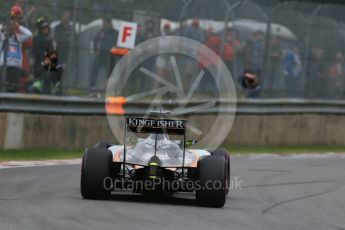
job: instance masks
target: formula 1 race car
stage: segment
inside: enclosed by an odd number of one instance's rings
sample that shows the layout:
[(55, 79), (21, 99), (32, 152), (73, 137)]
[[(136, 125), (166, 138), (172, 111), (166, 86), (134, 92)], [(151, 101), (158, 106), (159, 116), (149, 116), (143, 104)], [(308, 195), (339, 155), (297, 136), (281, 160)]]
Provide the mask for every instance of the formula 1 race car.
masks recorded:
[(127, 190), (141, 194), (159, 193), (170, 195), (179, 192), (192, 192), (196, 194), (197, 205), (212, 207), (223, 207), (229, 190), (230, 178), (230, 160), (228, 152), (224, 149), (209, 150), (191, 149), (185, 149), (188, 144), (193, 145), (196, 141), (186, 141), (186, 120), (173, 120), (167, 118), (160, 113), (155, 113), (149, 117), (140, 118), (136, 117), (126, 117), (125, 126), (124, 145), (113, 145), (100, 142), (93, 148), (85, 150), (82, 160), (81, 175), (81, 196), (86, 199), (108, 199), (112, 192)]

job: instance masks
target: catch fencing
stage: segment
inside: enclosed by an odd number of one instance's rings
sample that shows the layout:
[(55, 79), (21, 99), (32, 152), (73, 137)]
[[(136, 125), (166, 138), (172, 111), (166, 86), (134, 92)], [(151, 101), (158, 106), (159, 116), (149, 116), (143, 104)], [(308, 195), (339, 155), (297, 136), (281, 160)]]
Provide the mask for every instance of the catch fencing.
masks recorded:
[[(14, 3), (21, 4), (25, 11), (24, 24), (37, 34), (37, 29), (35, 23), (38, 17), (44, 17), (50, 22), (51, 34), (56, 44), (56, 28), (59, 23), (64, 12), (70, 12), (69, 22), (72, 27), (65, 47), (67, 54), (65, 60), (61, 60), (66, 65), (62, 80), (63, 86), (63, 95), (70, 96), (76, 95), (87, 96), (92, 91), (103, 93), (112, 68), (119, 59), (109, 55), (110, 60), (102, 59), (100, 63), (95, 61), (100, 58), (94, 47), (95, 43), (94, 39), (102, 27), (102, 18), (111, 18), (114, 29), (118, 31), (121, 21), (132, 21), (138, 23), (140, 28), (137, 37), (137, 43), (161, 35), (177, 35), (189, 37), (210, 46), (215, 45), (214, 51), (222, 57), (230, 70), (239, 95), (244, 97), (277, 98), (325, 99), (340, 100), (344, 98), (345, 88), (345, 60), (344, 56), (345, 34), (345, 5), (331, 1), (298, 1), (264, 0), (260, 1), (250, 0), (221, 0), (217, 1), (201, 0), (162, 0), (158, 1), (142, 0), (102, 0), (98, 1), (84, 0), (59, 0), (13, 1), (7, 0), (0, 3), (0, 14), (4, 25), (8, 17), (8, 12)], [(262, 92), (253, 96), (248, 90), (244, 90), (238, 82), (239, 77), (245, 69), (251, 69), (258, 74)], [(96, 78), (96, 84), (90, 84), (92, 77)], [(157, 71), (157, 67), (152, 64), (152, 71)], [(212, 34), (215, 40), (208, 40)], [(113, 42), (114, 47), (116, 43), (115, 36)]]

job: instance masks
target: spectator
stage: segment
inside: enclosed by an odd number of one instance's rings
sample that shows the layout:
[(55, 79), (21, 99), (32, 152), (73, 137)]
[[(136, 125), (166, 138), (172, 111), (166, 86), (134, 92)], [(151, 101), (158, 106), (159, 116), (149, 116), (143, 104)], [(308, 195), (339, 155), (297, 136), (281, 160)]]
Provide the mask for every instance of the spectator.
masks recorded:
[(334, 64), (331, 64), (329, 71), (329, 76), (332, 78), (338, 78), (344, 76), (345, 71), (344, 66), (344, 57), (343, 53), (339, 52), (337, 53), (336, 54), (333, 63)]
[[(159, 36), (159, 34), (157, 30), (157, 25), (155, 20), (151, 18), (150, 18), (145, 21), (145, 25), (144, 28), (139, 28), (141, 29), (140, 34), (139, 41), (145, 41), (153, 38)], [(152, 89), (155, 86), (150, 79), (147, 78), (137, 77), (136, 85), (134, 87), (135, 89), (148, 90)], [(153, 72), (155, 70), (156, 66), (156, 60), (153, 58), (148, 59), (150, 60), (145, 61), (145, 65), (144, 63), (145, 68)], [(144, 53), (149, 52), (144, 50), (142, 55), (146, 55)], [(133, 75), (134, 78), (137, 75)]]
[(307, 81), (306, 81), (308, 88), (307, 87), (309, 94), (310, 92), (312, 96), (319, 96), (323, 95), (326, 91), (324, 89), (326, 82), (326, 72), (327, 72), (325, 64), (324, 55), (324, 49), (316, 47), (312, 49), (311, 53), (311, 57), (308, 70)]
[(345, 76), (345, 69), (344, 56), (342, 52), (336, 52), (334, 60), (330, 67), (328, 72), (329, 78), (328, 82), (329, 82), (328, 86), (329, 85), (328, 89), (332, 92), (336, 94), (339, 94), (342, 90), (344, 80)]
[[(20, 78), (20, 83), (19, 92), (25, 92), (25, 90), (24, 86), (29, 80), (29, 75), (31, 71), (29, 57), (27, 51), (29, 49), (32, 47), (32, 37), (31, 37), (21, 44), (23, 45), (22, 46), (21, 50), (22, 54), (22, 66), (23, 76), (24, 77)], [(11, 17), (11, 20), (14, 20), (19, 25), (23, 25), (23, 21), (24, 13), (21, 6), (16, 4), (17, 5), (12, 6), (10, 13)], [(17, 26), (16, 31), (18, 34), (18, 28)]]
[(38, 72), (39, 76), (29, 88), (28, 91), (32, 93), (53, 94), (60, 94), (61, 92), (61, 78), (63, 71), (63, 66), (58, 64), (58, 55), (56, 51), (56, 50), (48, 48), (45, 53), (44, 58), (41, 64), (41, 67)]
[(204, 30), (200, 28), (200, 23), (198, 19), (193, 19), (191, 25), (186, 28), (183, 34), (186, 37), (197, 41), (201, 43), (204, 43), (206, 40), (206, 34)]
[(62, 64), (66, 64), (68, 62), (69, 52), (71, 45), (72, 38), (74, 30), (70, 24), (70, 20), (71, 14), (69, 11), (64, 11), (62, 17), (61, 22), (56, 26), (54, 32), (54, 36), (55, 38), (57, 51), (59, 52), (59, 57), (60, 61)]
[(287, 93), (289, 93), (289, 91), (298, 90), (298, 81), (302, 72), (302, 65), (299, 50), (297, 47), (292, 48), (294, 49), (289, 49), (286, 53), (283, 62), (284, 70), (284, 74), (286, 78), (286, 84)]
[(264, 33), (261, 31), (256, 31), (253, 38), (248, 41), (247, 42), (245, 48), (245, 65), (247, 69), (251, 69), (252, 71), (257, 73), (259, 76), (261, 73), (263, 65), (264, 45)]
[(34, 37), (33, 42), (33, 46), (32, 55), (33, 53), (34, 63), (33, 70), (35, 78), (39, 78), (40, 76), (42, 59), (43, 61), (45, 54), (46, 50), (51, 50), (54, 48), (53, 45), (53, 41), (50, 35), (50, 30), (49, 23), (45, 21), (44, 20), (43, 18), (39, 18), (37, 22), (38, 32), (38, 34)]
[(234, 56), (237, 55), (235, 56), (239, 55), (242, 50), (242, 46), (240, 41), (237, 38), (236, 40), (234, 32), (232, 29), (228, 29), (224, 46), (223, 57), (222, 57), (229, 70), (232, 72), (230, 73), (234, 73), (234, 68), (233, 70), (235, 58), (238, 58)]
[[(156, 60), (156, 66), (158, 75), (165, 78), (169, 75), (168, 74), (169, 68), (171, 64), (170, 63), (170, 55), (162, 54), (164, 55), (159, 55)], [(167, 36), (172, 35), (171, 27), (170, 23), (166, 23), (163, 27), (163, 32), (162, 30), (161, 36)], [(165, 44), (159, 44), (161, 46)]]
[[(215, 96), (216, 90), (216, 83), (214, 77), (216, 77), (217, 76), (213, 76), (206, 71), (206, 73), (200, 83), (200, 87), (201, 91), (198, 92), (204, 94), (205, 94), (209, 97), (210, 96)], [(216, 53), (218, 55), (219, 55), (221, 44), (221, 40), (219, 36), (217, 34), (210, 32), (208, 38), (204, 44), (206, 46)], [(208, 68), (208, 69), (213, 67), (215, 63), (211, 62), (208, 57), (207, 57), (203, 55), (203, 51), (204, 47), (202, 45), (199, 52), (198, 57), (199, 70), (200, 69), (204, 69)]]
[[(200, 28), (200, 23), (198, 19), (193, 19), (191, 25), (189, 25), (185, 28), (183, 28), (182, 33), (182, 35), (193, 40), (197, 41), (201, 43), (205, 43), (208, 37), (207, 32)], [(182, 65), (183, 70), (184, 68), (185, 82), (190, 82), (190, 83), (194, 82), (198, 68), (198, 64), (199, 66), (201, 64), (197, 62), (197, 60), (186, 59), (186, 60)], [(196, 53), (194, 53), (194, 55), (199, 55)], [(185, 85), (189, 85), (188, 87), (192, 86), (188, 84)], [(217, 52), (219, 53), (219, 49)], [(212, 33), (212, 31), (209, 32)]]
[(276, 36), (273, 36), (271, 42), (271, 46), (269, 56), (269, 65), (270, 69), (269, 73), (270, 75), (270, 79), (269, 83), (272, 85), (268, 88), (274, 89), (279, 89), (283, 84), (282, 79), (282, 70), (281, 66), (282, 58), (282, 48), (280, 38)]
[[(212, 32), (210, 32), (208, 37), (204, 44), (205, 45), (213, 51), (218, 55), (220, 55), (221, 42), (221, 38), (216, 34)], [(199, 60), (203, 60), (203, 62), (204, 63), (210, 62), (208, 58), (203, 56), (199, 56), (198, 59)], [(212, 63), (208, 63), (206, 66), (202, 65), (201, 66), (201, 61), (199, 61), (199, 69), (203, 69), (209, 67), (207, 66), (211, 64)], [(202, 59), (206, 59), (204, 60)]]
[(284, 66), (284, 75), (288, 77), (295, 78), (299, 77), (301, 73), (301, 58), (299, 54), (299, 49), (296, 47), (292, 48), (294, 49), (289, 49), (286, 54), (284, 58), (283, 64)]
[(144, 33), (143, 28), (143, 26), (139, 24), (138, 24), (137, 28), (136, 41), (135, 40), (136, 45), (140, 44), (141, 42), (145, 41)]
[(163, 26), (163, 30), (161, 34), (161, 36), (169, 36), (173, 34), (171, 28), (171, 24), (169, 23), (165, 23)]
[[(17, 92), (19, 88), (19, 82), (23, 75), (22, 69), (23, 63), (22, 45), (27, 41), (32, 38), (32, 34), (29, 30), (24, 27), (19, 25), (18, 21), (10, 20), (6, 27), (6, 31), (7, 35), (1, 32), (0, 33), (0, 41), (5, 41), (8, 45), (1, 44), (1, 47), (7, 47), (6, 56), (6, 69), (7, 73), (5, 77), (6, 91), (9, 92)], [(4, 69), (4, 52), (1, 52), (0, 61), (0, 66)], [(6, 41), (4, 40), (7, 37)]]
[(152, 19), (148, 19), (145, 23), (145, 27), (143, 31), (143, 39), (146, 40), (156, 37), (158, 35), (156, 31), (156, 24), (154, 20)]
[(112, 70), (111, 61), (112, 57), (110, 51), (116, 41), (118, 35), (116, 30), (113, 27), (111, 18), (103, 18), (103, 22), (102, 29), (98, 33), (95, 38), (93, 43), (94, 47), (95, 57), (92, 66), (90, 83), (89, 85), (92, 90), (95, 91), (97, 83), (97, 79), (100, 69), (104, 68), (108, 78)]

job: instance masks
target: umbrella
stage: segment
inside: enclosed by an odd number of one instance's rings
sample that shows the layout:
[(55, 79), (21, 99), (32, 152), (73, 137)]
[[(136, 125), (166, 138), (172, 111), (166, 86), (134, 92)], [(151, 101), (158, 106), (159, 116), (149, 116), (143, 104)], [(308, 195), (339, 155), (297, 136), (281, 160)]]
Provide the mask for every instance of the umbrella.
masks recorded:
[[(246, 30), (251, 32), (260, 31), (264, 33), (268, 32), (267, 31), (267, 23), (259, 22), (258, 21), (242, 19), (243, 20), (237, 20), (234, 22), (229, 22), (228, 27), (232, 28), (235, 25), (236, 30)], [(288, 39), (296, 39), (296, 36), (292, 33), (290, 29), (285, 26), (280, 24), (272, 23), (271, 26), (271, 35), (277, 36)]]

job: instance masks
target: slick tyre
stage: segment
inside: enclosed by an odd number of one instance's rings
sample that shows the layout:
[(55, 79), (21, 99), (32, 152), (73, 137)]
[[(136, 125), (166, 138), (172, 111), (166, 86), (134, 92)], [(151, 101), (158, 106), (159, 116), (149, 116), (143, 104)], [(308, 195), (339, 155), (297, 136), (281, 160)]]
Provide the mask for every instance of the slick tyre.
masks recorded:
[(99, 149), (108, 149), (111, 145), (111, 144), (103, 142), (99, 141), (101, 142), (96, 143), (94, 147), (94, 148)]
[(225, 158), (226, 172), (226, 195), (230, 194), (229, 193), (230, 187), (230, 156), (226, 149), (224, 148), (221, 148), (211, 151), (211, 155), (216, 156), (223, 156)]
[(212, 155), (202, 159), (198, 163), (198, 176), (200, 187), (196, 191), (196, 200), (199, 206), (214, 207), (218, 208), (223, 207), (226, 201), (226, 188), (225, 190), (226, 182), (226, 173), (225, 158), (221, 156), (212, 156)]
[(105, 189), (110, 187), (104, 183), (108, 181), (104, 178), (109, 178), (110, 174), (110, 167), (112, 159), (112, 154), (110, 150), (104, 149), (97, 149), (87, 149), (84, 153), (82, 160), (81, 175), (81, 182), (80, 186), (81, 194), (84, 199), (108, 199), (112, 191)]

